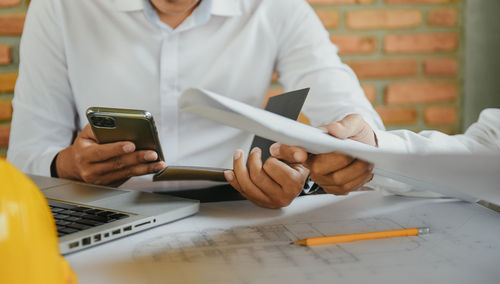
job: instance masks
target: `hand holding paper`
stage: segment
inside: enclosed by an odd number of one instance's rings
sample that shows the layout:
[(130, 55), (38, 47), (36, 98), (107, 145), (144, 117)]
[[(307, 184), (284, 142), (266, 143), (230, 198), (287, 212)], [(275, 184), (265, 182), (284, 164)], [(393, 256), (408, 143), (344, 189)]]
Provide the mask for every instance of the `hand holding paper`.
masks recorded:
[(455, 154), (443, 153), (421, 154), (414, 154), (386, 151), (348, 139), (344, 140), (334, 138), (313, 127), (285, 118), (208, 91), (199, 89), (189, 89), (182, 94), (179, 102), (182, 110), (237, 128), (251, 132), (268, 139), (281, 142), (284, 144), (298, 146), (313, 154), (319, 154), (335, 152), (341, 152), (375, 164), (374, 173), (408, 183), (419, 189), (432, 190), (447, 195), (471, 201), (482, 199), (495, 203), (500, 204), (499, 183), (500, 185), (500, 154), (469, 154), (465, 153)]
[[(294, 146), (282, 145), (277, 143), (271, 146), (271, 154), (275, 157), (291, 163), (303, 163), (310, 171), (310, 177), (314, 181), (328, 193), (339, 195), (345, 195), (360, 188), (373, 178), (372, 170), (373, 164), (352, 157), (338, 152), (329, 153), (314, 155), (308, 155), (302, 148)], [(352, 114), (345, 117), (342, 121), (331, 123), (325, 127), (331, 136), (343, 139), (350, 139), (364, 143), (369, 145), (376, 146), (375, 136), (373, 131), (369, 125), (365, 122), (361, 116)]]

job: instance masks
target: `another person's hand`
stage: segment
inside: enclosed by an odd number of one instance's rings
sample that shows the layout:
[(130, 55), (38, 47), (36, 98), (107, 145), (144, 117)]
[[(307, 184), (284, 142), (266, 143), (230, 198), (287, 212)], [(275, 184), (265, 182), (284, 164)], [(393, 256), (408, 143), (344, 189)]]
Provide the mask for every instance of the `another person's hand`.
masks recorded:
[(246, 198), (259, 206), (269, 208), (279, 208), (288, 206), (293, 200), (302, 190), (309, 172), (303, 165), (293, 163), (287, 164), (273, 157), (268, 158), (263, 165), (261, 157), (262, 153), (260, 148), (253, 148), (248, 158), (248, 169), (245, 161), (244, 152), (241, 150), (236, 150), (234, 154), (233, 171), (228, 170), (224, 173), (227, 181)]
[(131, 142), (127, 141), (103, 144), (98, 144), (94, 135), (88, 123), (77, 137), (72, 145), (61, 151), (59, 153), (56, 159), (56, 169), (59, 177), (83, 181), (89, 183), (104, 185), (118, 186), (133, 176), (137, 176), (156, 172), (166, 167), (165, 162), (161, 161), (155, 162), (158, 158), (158, 154), (154, 151), (146, 150), (135, 151), (135, 145)]
[[(323, 188), (326, 192), (337, 195), (345, 195), (352, 191), (359, 189), (373, 178), (373, 164), (360, 160), (344, 154), (335, 152), (331, 153), (316, 155), (310, 155), (300, 147), (291, 146), (275, 143), (270, 148), (271, 155), (276, 158), (283, 160), (289, 163), (303, 163), (310, 171), (310, 176), (312, 180)], [(352, 139), (373, 146), (377, 146), (376, 138), (374, 133), (370, 126), (366, 123), (360, 115), (349, 115), (339, 122), (333, 122), (326, 126), (329, 134), (341, 139)]]

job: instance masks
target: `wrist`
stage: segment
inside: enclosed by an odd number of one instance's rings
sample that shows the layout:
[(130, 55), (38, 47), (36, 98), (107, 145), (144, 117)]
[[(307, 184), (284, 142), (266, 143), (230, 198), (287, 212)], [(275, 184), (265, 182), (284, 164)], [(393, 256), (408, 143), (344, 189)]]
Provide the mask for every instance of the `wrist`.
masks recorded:
[(68, 146), (70, 147), (66, 148), (58, 153), (54, 159), (55, 167), (55, 174), (60, 178), (73, 179), (75, 179), (80, 180), (79, 176), (74, 173), (73, 168), (74, 163), (70, 161), (72, 156), (72, 146)]

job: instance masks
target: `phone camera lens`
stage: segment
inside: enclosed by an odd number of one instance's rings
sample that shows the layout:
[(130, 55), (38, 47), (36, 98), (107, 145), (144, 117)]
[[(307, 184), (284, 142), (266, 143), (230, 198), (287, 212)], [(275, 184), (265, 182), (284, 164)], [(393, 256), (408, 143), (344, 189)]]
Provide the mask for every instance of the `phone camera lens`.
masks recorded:
[(91, 121), (93, 125), (99, 127), (114, 128), (115, 126), (115, 122), (113, 118), (109, 117), (93, 116), (95, 117), (91, 117)]
[(105, 118), (104, 121), (103, 125), (106, 127), (111, 127), (109, 128), (115, 127), (115, 123), (113, 118)]

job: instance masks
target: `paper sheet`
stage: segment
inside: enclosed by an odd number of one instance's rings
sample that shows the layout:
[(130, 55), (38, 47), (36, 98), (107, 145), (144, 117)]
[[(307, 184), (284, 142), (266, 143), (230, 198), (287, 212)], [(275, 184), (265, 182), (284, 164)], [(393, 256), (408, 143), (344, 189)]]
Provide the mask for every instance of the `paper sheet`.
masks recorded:
[[(258, 208), (247, 201), (202, 204), (198, 215), (81, 252), (66, 256), (79, 278), (79, 283), (336, 283), (496, 283), (500, 277), (498, 268), (500, 241), (500, 214), (476, 205), (451, 199), (424, 199), (392, 196), (384, 197), (376, 192), (364, 192), (342, 197), (323, 195), (299, 197), (289, 207), (279, 210)], [(310, 248), (290, 245), (290, 241), (312, 236), (354, 233), (417, 227), (430, 227), (430, 235), (366, 241), (314, 247)]]
[(452, 196), (471, 201), (483, 199), (500, 205), (500, 154), (496, 153), (488, 154), (451, 154), (447, 153), (417, 154), (411, 154), (385, 151), (351, 140), (341, 140), (324, 133), (318, 129), (242, 103), (206, 90), (196, 89), (189, 89), (180, 96), (180, 106), (182, 110), (237, 128), (253, 133), (268, 139), (302, 147), (311, 153), (327, 153), (337, 151), (343, 152), (375, 164), (374, 173), (410, 184), (418, 189), (435, 191), (448, 196)]

